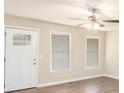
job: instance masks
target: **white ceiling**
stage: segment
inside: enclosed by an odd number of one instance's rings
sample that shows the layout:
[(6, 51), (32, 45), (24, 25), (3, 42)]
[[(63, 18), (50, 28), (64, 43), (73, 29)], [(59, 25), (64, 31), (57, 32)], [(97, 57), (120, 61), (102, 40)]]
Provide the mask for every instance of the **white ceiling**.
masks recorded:
[[(31, 18), (41, 20), (58, 23), (63, 24), (65, 24), (75, 26), (78, 24), (82, 23), (86, 23), (86, 21), (80, 20), (79, 21), (69, 20), (68, 18), (72, 17), (81, 18), (86, 18), (91, 15), (91, 11), (90, 13), (87, 8), (92, 7), (100, 9), (100, 15), (101, 19), (118, 19), (119, 17), (118, 12), (118, 0), (5, 0), (5, 14), (13, 15), (23, 17)], [(114, 24), (108, 24), (104, 23), (104, 24), (109, 25), (116, 25)]]

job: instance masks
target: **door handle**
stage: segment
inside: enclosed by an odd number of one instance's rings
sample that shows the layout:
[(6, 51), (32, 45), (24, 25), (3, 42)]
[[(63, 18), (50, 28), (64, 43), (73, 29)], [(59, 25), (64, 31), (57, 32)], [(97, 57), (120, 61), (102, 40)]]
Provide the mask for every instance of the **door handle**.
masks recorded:
[(34, 58), (33, 61), (34, 61), (33, 65), (34, 65), (38, 64), (36, 62), (36, 58)]
[(33, 61), (36, 61), (36, 58), (34, 58)]
[(36, 63), (33, 63), (33, 65), (36, 65)]

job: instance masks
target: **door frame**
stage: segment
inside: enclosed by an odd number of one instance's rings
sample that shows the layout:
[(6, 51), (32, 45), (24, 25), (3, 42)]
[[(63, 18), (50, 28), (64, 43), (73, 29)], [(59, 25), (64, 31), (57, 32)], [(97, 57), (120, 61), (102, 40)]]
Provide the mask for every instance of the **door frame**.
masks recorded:
[[(5, 34), (6, 32), (6, 28), (20, 29), (24, 30), (35, 31), (36, 33), (36, 56), (37, 60), (36, 58), (37, 62), (36, 67), (36, 73), (37, 71), (36, 76), (36, 81), (34, 82), (36, 82), (34, 86), (35, 86), (36, 88), (39, 83), (39, 66), (40, 60), (39, 53), (40, 55), (39, 48), (39, 39), (40, 35), (39, 37), (40, 33), (40, 30), (38, 29), (25, 27), (15, 26), (5, 25)], [(5, 45), (5, 49), (6, 51), (6, 47)], [(6, 39), (6, 36), (5, 37)]]

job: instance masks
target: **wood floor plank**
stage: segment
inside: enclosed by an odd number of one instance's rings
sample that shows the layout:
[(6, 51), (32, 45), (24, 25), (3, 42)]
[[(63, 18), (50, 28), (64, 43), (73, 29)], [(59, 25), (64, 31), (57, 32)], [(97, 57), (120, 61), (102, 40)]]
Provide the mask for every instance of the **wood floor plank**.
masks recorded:
[(7, 93), (119, 93), (119, 80), (114, 79), (105, 77), (98, 77), (100, 78), (96, 78), (84, 80), (74, 82), (63, 84), (52, 86), (40, 88), (36, 88), (30, 89), (22, 90), (10, 92)]

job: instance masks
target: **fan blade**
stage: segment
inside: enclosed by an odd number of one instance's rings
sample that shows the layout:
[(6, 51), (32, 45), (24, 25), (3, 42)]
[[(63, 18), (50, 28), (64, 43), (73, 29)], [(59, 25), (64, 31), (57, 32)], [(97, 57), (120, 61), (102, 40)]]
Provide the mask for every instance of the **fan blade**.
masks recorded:
[(101, 24), (101, 23), (96, 21), (96, 23), (97, 23), (101, 26), (99, 27), (104, 27), (106, 25)]
[(80, 26), (85, 24), (90, 21), (88, 19), (86, 22), (78, 24), (77, 26)]
[(76, 25), (79, 26), (80, 26), (84, 24), (85, 23), (81, 23), (81, 24)]
[(108, 22), (115, 23), (119, 23), (119, 20), (103, 20), (103, 22)]
[(77, 18), (69, 18), (67, 19), (76, 20), (87, 20), (89, 19), (85, 19)]

